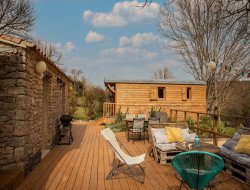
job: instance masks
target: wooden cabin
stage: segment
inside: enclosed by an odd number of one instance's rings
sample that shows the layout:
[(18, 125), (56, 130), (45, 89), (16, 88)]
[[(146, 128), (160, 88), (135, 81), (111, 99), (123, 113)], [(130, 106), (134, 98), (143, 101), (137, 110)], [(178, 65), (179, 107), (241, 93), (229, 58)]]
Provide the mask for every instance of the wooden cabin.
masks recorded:
[(157, 110), (163, 111), (169, 113), (170, 109), (178, 109), (182, 110), (202, 112), (206, 112), (206, 83), (201, 81), (185, 81), (163, 80), (117, 80), (105, 79), (105, 85), (110, 91), (114, 97), (114, 102), (105, 102), (103, 109), (103, 117), (110, 117), (115, 116), (120, 107), (123, 113), (129, 112), (134, 114), (143, 113), (148, 113), (153, 106)]

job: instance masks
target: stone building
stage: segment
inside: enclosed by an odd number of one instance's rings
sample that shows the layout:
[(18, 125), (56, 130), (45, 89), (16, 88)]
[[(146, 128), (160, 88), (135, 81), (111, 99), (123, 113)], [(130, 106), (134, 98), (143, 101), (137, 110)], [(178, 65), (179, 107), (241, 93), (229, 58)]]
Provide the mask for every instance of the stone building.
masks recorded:
[[(24, 40), (4, 35), (0, 35), (0, 170), (4, 170), (16, 168), (22, 168), (25, 174), (29, 173), (32, 169), (42, 158), (42, 153), (52, 148), (55, 144), (58, 138), (58, 128), (60, 116), (68, 113), (69, 107), (68, 101), (69, 91), (69, 86), (72, 80), (48, 58), (40, 50), (36, 45)], [(42, 66), (48, 67), (45, 72), (40, 73), (38, 66)]]

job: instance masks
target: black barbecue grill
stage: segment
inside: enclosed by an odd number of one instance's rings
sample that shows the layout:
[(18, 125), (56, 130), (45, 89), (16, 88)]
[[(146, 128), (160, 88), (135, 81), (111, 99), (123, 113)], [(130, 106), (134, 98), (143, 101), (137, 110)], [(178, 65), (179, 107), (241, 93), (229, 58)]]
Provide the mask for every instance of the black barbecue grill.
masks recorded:
[(68, 138), (68, 142), (67, 143), (63, 143), (61, 142), (57, 144), (71, 144), (72, 141), (73, 143), (73, 137), (71, 129), (71, 122), (73, 119), (74, 118), (70, 115), (62, 115), (60, 118), (61, 123), (60, 132), (60, 137), (61, 135), (60, 140), (62, 136), (63, 137), (67, 137)]
[(71, 115), (62, 115), (60, 118), (60, 120), (63, 126), (66, 127), (70, 126), (71, 124), (72, 119), (73, 119)]

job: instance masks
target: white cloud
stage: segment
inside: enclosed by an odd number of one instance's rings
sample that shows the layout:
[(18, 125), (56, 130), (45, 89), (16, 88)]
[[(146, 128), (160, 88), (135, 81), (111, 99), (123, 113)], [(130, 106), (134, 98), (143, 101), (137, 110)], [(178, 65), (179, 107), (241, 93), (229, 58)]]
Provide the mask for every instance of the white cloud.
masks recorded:
[(60, 51), (66, 53), (72, 52), (72, 51), (77, 49), (75, 45), (74, 46), (73, 42), (69, 41), (64, 44), (60, 43), (53, 43), (56, 48)]
[(151, 44), (159, 44), (161, 40), (160, 37), (150, 32), (151, 33), (138, 33), (133, 36), (129, 38), (130, 37), (121, 37), (119, 40), (120, 47), (121, 46), (129, 46), (140, 47), (144, 45)]
[(154, 2), (149, 5), (151, 6), (147, 6), (142, 9), (136, 6), (139, 5), (139, 4), (137, 0), (133, 0), (135, 1), (126, 1), (115, 3), (115, 4), (111, 12), (99, 12), (93, 13), (92, 11), (88, 10), (84, 11), (83, 16), (83, 20), (90, 23), (96, 27), (105, 27), (109, 26), (114, 27), (121, 27), (126, 25), (130, 23), (147, 22), (154, 20), (158, 17), (160, 6), (158, 3)]
[(67, 42), (64, 46), (64, 48), (67, 52), (71, 52), (72, 50), (76, 49), (75, 45), (71, 42)]
[(146, 59), (152, 59), (156, 57), (157, 55), (157, 53), (155, 52), (146, 52), (146, 55), (144, 55), (148, 58)]
[(93, 16), (93, 12), (89, 10), (88, 10), (84, 12), (83, 17), (84, 20), (90, 20)]
[(99, 33), (91, 31), (86, 35), (85, 40), (87, 43), (95, 42), (99, 42), (104, 40), (104, 36), (101, 34), (97, 34)]
[(116, 48), (106, 49), (101, 52), (102, 54), (103, 55), (108, 57), (110, 56), (115, 57), (128, 58), (128, 57), (132, 58), (146, 59), (150, 60), (157, 56), (157, 53), (155, 52), (151, 52), (147, 50), (134, 47), (118, 47), (120, 48)]
[(117, 48), (105, 49), (102, 51), (102, 55), (106, 56), (106, 57), (110, 56), (111, 57), (130, 58), (146, 60), (152, 60), (160, 56), (158, 53), (161, 48), (163, 48), (163, 45), (167, 44), (168, 42), (166, 39), (160, 38), (161, 37), (151, 32), (147, 32), (149, 33), (137, 33), (131, 37), (123, 36), (119, 38), (119, 45)]

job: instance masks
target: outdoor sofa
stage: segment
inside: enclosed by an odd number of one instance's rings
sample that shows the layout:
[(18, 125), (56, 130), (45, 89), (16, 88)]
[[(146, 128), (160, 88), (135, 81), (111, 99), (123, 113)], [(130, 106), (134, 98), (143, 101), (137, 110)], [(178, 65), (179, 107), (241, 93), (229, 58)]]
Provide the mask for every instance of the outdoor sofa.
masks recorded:
[(149, 125), (149, 142), (150, 140), (149, 154), (154, 157), (156, 161), (162, 165), (166, 165), (166, 164), (171, 162), (172, 158), (176, 155), (181, 152), (181, 151), (176, 148), (176, 143), (168, 143), (166, 139), (167, 139), (165, 127), (174, 127), (181, 128), (182, 130), (182, 136), (184, 141), (189, 142), (193, 142), (195, 135), (196, 134), (189, 134), (188, 124), (184, 123), (160, 123), (158, 124), (153, 124)]
[[(228, 173), (232, 174), (233, 177), (248, 184), (250, 184), (250, 154), (247, 154), (236, 152), (235, 149), (242, 135), (250, 135), (250, 128), (239, 128), (232, 138), (227, 140), (220, 148), (220, 152), (219, 155), (223, 158), (225, 163), (225, 167), (224, 170)], [(250, 147), (250, 143), (244, 143), (244, 146), (249, 148)]]

